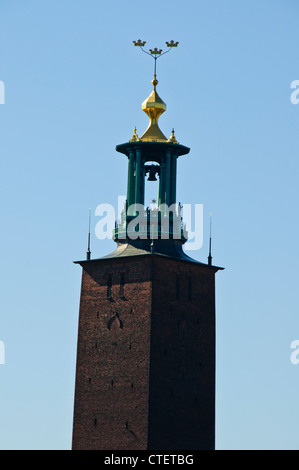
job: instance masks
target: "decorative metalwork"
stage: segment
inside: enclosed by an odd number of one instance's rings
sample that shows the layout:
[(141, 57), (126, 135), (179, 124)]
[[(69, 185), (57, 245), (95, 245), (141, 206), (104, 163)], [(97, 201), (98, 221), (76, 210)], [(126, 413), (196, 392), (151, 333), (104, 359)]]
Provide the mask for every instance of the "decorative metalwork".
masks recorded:
[(137, 130), (135, 126), (134, 131), (132, 138), (131, 137), (130, 142), (135, 142), (139, 141), (139, 138), (137, 134)]
[(154, 58), (155, 63), (154, 68), (154, 75), (156, 75), (156, 63), (157, 59), (169, 52), (173, 47), (177, 47), (179, 43), (180, 42), (174, 42), (173, 40), (169, 41), (166, 41), (166, 45), (169, 49), (163, 52), (163, 50), (156, 47), (154, 49), (150, 49), (147, 52), (144, 48), (146, 41), (141, 41), (139, 38), (137, 41), (133, 41), (134, 46), (140, 47), (141, 50), (145, 53)]
[(170, 138), (169, 137), (168, 142), (171, 142), (177, 144), (178, 142), (175, 137), (175, 132), (173, 128), (172, 130), (172, 134)]
[(162, 49), (159, 49), (159, 51), (156, 47), (155, 49), (151, 50), (153, 49), (149, 49), (149, 52), (153, 55), (160, 55), (162, 53)]
[(140, 39), (137, 41), (133, 41), (134, 45), (135, 46), (139, 46), (143, 47), (146, 43), (145, 41), (141, 41)]
[(170, 42), (166, 42), (167, 47), (177, 47), (179, 43), (180, 42), (174, 42), (172, 39)]

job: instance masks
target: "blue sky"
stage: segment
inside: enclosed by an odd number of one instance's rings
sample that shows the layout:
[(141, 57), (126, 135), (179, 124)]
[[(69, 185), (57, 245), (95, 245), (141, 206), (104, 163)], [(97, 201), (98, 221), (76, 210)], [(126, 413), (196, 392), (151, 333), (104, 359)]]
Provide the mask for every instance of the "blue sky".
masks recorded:
[[(299, 79), (298, 56), (298, 4), (295, 0), (207, 1), (162, 1), (157, 4), (116, 1), (112, 2), (71, 0), (44, 2), (33, 0), (0, 0), (0, 79), (5, 85), (5, 105), (0, 105), (1, 199), (0, 339), (5, 345), (5, 364), (0, 366), (0, 449), (71, 449), (71, 439), (77, 330), (81, 269), (72, 262), (85, 257), (89, 206), (92, 210), (92, 227), (97, 222), (93, 212), (100, 203), (117, 204), (117, 196), (126, 194), (127, 160), (115, 151), (115, 146), (129, 140), (135, 126), (141, 136), (147, 126), (147, 117), (141, 110), (141, 103), (151, 92), (153, 61), (131, 44), (134, 39), (146, 39), (148, 47), (163, 47), (167, 40), (179, 41), (179, 47), (158, 61), (158, 92), (169, 108), (160, 119), (160, 128), (168, 136), (175, 127), (177, 140), (191, 148), (190, 154), (180, 158), (178, 165), (178, 201), (204, 205), (204, 243), (202, 249), (187, 253), (202, 262), (207, 260), (209, 213), (213, 212), (213, 262), (226, 268), (217, 274), (217, 402), (216, 441), (218, 449), (299, 449), (298, 407), (299, 367), (290, 362), (290, 343), (299, 338), (298, 275), (298, 142), (299, 106), (291, 103), (291, 82)], [(114, 241), (99, 241), (92, 232), (92, 257), (103, 256), (114, 249)]]

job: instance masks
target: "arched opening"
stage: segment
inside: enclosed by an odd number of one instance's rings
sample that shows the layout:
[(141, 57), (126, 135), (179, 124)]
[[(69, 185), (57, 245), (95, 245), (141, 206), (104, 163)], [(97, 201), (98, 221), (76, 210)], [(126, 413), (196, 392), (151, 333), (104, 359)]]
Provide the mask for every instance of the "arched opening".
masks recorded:
[(152, 209), (157, 209), (158, 207), (159, 182), (160, 167), (157, 163), (153, 161), (148, 161), (150, 162), (145, 162), (144, 169), (145, 174), (144, 197), (144, 207)]

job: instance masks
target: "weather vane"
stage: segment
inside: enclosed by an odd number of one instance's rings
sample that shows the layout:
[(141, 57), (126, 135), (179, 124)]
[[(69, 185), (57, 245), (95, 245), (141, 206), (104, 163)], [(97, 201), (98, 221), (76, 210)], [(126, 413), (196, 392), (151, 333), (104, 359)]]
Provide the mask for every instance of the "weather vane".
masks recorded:
[(146, 43), (146, 41), (141, 41), (140, 39), (136, 41), (133, 41), (134, 46), (138, 46), (143, 52), (147, 54), (153, 58), (155, 62), (154, 69), (154, 74), (156, 77), (156, 65), (157, 59), (169, 52), (173, 47), (177, 47), (179, 43), (180, 42), (175, 42), (172, 40), (168, 42), (166, 40), (166, 45), (168, 49), (164, 52), (156, 47), (153, 49), (149, 49), (149, 52), (144, 49), (144, 47)]

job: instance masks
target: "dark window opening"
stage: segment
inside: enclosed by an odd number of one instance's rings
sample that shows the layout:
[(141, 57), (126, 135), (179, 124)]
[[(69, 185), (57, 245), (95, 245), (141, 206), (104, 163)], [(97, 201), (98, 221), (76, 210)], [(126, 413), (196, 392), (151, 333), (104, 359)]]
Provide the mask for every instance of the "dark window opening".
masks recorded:
[(178, 275), (176, 277), (176, 299), (178, 300), (180, 297), (180, 279)]
[(124, 291), (125, 279), (123, 274), (121, 275), (120, 286), (119, 295), (120, 297), (124, 297)]
[(188, 300), (191, 301), (192, 301), (192, 280), (190, 277), (188, 280)]
[(107, 298), (111, 298), (112, 296), (112, 280), (111, 275), (108, 280), (107, 287)]
[(118, 329), (123, 329), (123, 324), (122, 319), (121, 321), (117, 312), (112, 318), (111, 317), (107, 324), (107, 328), (110, 330), (113, 328), (114, 331)]

